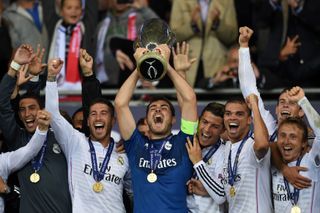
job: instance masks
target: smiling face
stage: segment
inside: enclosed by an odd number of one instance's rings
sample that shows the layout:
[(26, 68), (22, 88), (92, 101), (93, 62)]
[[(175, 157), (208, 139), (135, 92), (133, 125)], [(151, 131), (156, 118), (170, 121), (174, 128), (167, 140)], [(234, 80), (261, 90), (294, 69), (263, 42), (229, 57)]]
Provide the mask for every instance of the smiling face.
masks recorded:
[(251, 117), (250, 117), (247, 105), (244, 103), (230, 102), (232, 103), (227, 103), (225, 107), (224, 122), (228, 137), (232, 143), (237, 142), (244, 138), (248, 132), (250, 128), (251, 121)]
[(304, 131), (302, 128), (295, 124), (287, 123), (285, 123), (281, 125), (278, 131), (277, 145), (280, 152), (284, 161), (287, 163), (297, 160), (307, 145), (307, 141), (303, 139)]
[(62, 16), (65, 23), (70, 24), (75, 24), (80, 21), (81, 15), (82, 15), (82, 11), (81, 0), (65, 0), (63, 3), (61, 10), (61, 16)]
[(147, 123), (149, 127), (149, 132), (151, 139), (162, 138), (160, 137), (165, 137), (170, 134), (171, 130), (174, 120), (174, 118), (171, 111), (170, 106), (166, 101), (162, 100), (158, 100), (151, 103), (148, 108), (147, 115)]
[(215, 115), (208, 111), (205, 111), (201, 117), (200, 117), (198, 130), (198, 134), (199, 142), (202, 147), (207, 147), (215, 144), (219, 139), (224, 130), (223, 122), (223, 118)]
[(114, 118), (110, 109), (109, 106), (103, 103), (97, 103), (92, 105), (91, 104), (88, 120), (88, 124), (90, 131), (90, 136), (93, 140), (97, 141), (102, 142), (110, 137), (112, 127), (113, 127), (114, 122)]
[(282, 93), (279, 98), (278, 103), (276, 107), (276, 113), (278, 121), (278, 123), (280, 123), (285, 119), (289, 117), (303, 117), (304, 114), (303, 111), (297, 103), (295, 102), (290, 101), (287, 94), (286, 93)]
[(38, 124), (36, 119), (38, 110), (40, 110), (40, 107), (38, 101), (33, 98), (23, 98), (19, 103), (19, 116), (24, 125), (26, 129), (29, 133), (34, 133)]

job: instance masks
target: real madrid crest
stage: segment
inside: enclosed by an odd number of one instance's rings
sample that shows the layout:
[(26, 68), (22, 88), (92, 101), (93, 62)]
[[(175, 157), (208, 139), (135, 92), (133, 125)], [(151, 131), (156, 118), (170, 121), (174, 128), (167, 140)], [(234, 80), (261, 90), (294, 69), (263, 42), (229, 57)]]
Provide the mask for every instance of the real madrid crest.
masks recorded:
[(53, 147), (52, 149), (55, 154), (60, 154), (61, 153), (61, 149), (59, 145), (60, 144), (55, 143), (54, 142)]
[(168, 140), (165, 144), (165, 147), (163, 147), (167, 150), (171, 150), (172, 146), (172, 145)]
[(118, 164), (123, 165), (124, 165), (124, 160), (122, 156), (119, 156), (117, 160)]

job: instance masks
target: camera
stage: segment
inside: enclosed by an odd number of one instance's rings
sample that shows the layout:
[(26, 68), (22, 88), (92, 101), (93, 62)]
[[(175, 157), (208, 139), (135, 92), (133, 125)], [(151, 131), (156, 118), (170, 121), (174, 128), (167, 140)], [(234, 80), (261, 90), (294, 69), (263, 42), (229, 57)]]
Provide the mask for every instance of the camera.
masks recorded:
[(117, 0), (117, 4), (129, 4), (133, 3), (134, 0)]

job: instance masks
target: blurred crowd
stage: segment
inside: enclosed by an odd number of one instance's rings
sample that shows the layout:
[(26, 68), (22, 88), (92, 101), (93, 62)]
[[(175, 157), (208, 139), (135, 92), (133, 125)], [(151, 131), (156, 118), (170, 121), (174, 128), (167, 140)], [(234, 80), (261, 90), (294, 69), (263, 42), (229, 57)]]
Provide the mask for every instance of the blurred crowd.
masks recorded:
[[(239, 83), (237, 78), (238, 66), (237, 40), (238, 34), (238, 27), (248, 26), (255, 31), (254, 37), (250, 42), (252, 61), (259, 88), (269, 89), (300, 85), (306, 87), (319, 87), (318, 79), (320, 75), (320, 19), (317, 14), (320, 10), (320, 2), (315, 0), (214, 0), (163, 0), (159, 1), (153, 0), (45, 0), (0, 0), (1, 23), (0, 27), (1, 51), (0, 58), (1, 78), (6, 71), (12, 55), (19, 46), (26, 43), (31, 44), (35, 50), (39, 44), (47, 51), (43, 58), (43, 64), (47, 63), (49, 58), (58, 57), (65, 62), (61, 72), (58, 77), (59, 89), (64, 90), (80, 90), (82, 77), (78, 61), (80, 48), (85, 48), (94, 59), (94, 71), (103, 88), (119, 88), (136, 67), (133, 57), (133, 43), (137, 39), (139, 30), (144, 21), (154, 18), (160, 18), (166, 22), (175, 34), (178, 42), (187, 41), (190, 45), (190, 57), (196, 59), (187, 75), (187, 82), (194, 87), (207, 89), (222, 88), (239, 88)], [(151, 84), (140, 80), (137, 86), (150, 89), (173, 86), (165, 80)], [(46, 76), (46, 71), (33, 80), (41, 81), (44, 88)], [(128, 40), (120, 43), (115, 37)]]

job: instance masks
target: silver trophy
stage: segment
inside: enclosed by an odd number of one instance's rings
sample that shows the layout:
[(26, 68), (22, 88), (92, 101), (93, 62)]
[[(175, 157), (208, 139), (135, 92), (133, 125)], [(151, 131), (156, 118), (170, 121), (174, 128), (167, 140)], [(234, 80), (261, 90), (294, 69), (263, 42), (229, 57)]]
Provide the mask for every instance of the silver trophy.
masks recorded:
[(167, 69), (167, 61), (159, 51), (157, 51), (157, 47), (162, 44), (167, 44), (170, 49), (174, 45), (176, 41), (175, 34), (171, 31), (169, 27), (165, 22), (160, 19), (150, 19), (143, 23), (138, 33), (138, 36), (136, 40), (134, 45), (135, 49), (138, 48), (145, 48), (146, 50), (142, 56), (137, 60), (137, 69), (141, 77), (146, 80), (151, 81), (157, 81), (164, 77), (166, 73)]

